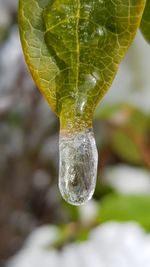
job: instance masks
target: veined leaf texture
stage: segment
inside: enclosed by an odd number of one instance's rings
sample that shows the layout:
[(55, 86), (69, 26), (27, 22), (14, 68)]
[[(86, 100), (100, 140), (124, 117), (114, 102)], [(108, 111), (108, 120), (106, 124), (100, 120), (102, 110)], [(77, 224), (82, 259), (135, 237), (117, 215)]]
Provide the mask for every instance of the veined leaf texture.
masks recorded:
[(119, 65), (132, 41), (139, 25), (145, 4), (145, 0), (20, 0), (19, 17), (19, 22), (22, 44), (27, 64), (37, 85), (48, 101), (53, 110), (59, 115), (62, 111), (71, 113), (71, 117), (73, 112), (79, 116), (83, 116), (84, 113), (90, 116), (98, 103), (110, 87)]
[(22, 46), (27, 64), (38, 87), (47, 100), (52, 109), (60, 118), (60, 163), (59, 186), (62, 196), (70, 203), (76, 205), (82, 204), (91, 198), (95, 188), (98, 157), (92, 129), (92, 117), (96, 106), (110, 87), (120, 64), (135, 35), (140, 24), (146, 0), (20, 0), (19, 11), (19, 23)]

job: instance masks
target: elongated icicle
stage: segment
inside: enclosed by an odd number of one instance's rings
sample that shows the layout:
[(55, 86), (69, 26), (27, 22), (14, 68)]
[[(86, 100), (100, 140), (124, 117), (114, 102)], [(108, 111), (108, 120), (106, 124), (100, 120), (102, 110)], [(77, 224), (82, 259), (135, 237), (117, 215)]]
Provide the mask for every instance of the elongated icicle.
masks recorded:
[(69, 203), (75, 205), (79, 205), (83, 204), (89, 200), (92, 196), (94, 192), (96, 183), (97, 169), (98, 155), (94, 137), (93, 130), (91, 129), (84, 130), (86, 131), (75, 133), (70, 133), (66, 135), (64, 133), (60, 133), (60, 142), (59, 146), (60, 152), (60, 160), (59, 181), (59, 185), (60, 191), (64, 199)]

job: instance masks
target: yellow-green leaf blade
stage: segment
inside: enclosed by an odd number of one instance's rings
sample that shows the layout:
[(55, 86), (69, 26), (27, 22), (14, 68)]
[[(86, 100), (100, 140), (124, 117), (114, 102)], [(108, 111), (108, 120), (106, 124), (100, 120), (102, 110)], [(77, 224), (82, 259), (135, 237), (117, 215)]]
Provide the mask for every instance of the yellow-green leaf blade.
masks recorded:
[(44, 7), (49, 3), (49, 0), (21, 0), (19, 3), (19, 23), (21, 40), (26, 62), (37, 85), (46, 98), (53, 109), (55, 110), (56, 93), (55, 88), (55, 82), (54, 78), (58, 70), (56, 65), (53, 61), (50, 55), (44, 40), (44, 36), (45, 28), (42, 15)]
[[(139, 25), (145, 4), (145, 0), (116, 0), (112, 1), (108, 0), (99, 1), (81, 0), (74, 1), (70, 0), (20, 0), (19, 23), (22, 43), (27, 63), (34, 78), (40, 90), (45, 96), (55, 112), (59, 115), (64, 108), (65, 110), (64, 114), (69, 113), (73, 121), (74, 114), (91, 114), (100, 100), (110, 87), (120, 63), (132, 41)], [(87, 120), (90, 116), (83, 115), (83, 119)]]

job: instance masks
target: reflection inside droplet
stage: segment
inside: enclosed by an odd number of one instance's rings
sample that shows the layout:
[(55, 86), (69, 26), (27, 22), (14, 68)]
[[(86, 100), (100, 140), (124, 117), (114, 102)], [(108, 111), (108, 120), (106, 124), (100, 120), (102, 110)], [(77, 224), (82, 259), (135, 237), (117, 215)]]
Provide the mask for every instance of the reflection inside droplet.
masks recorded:
[(67, 134), (69, 135), (60, 134), (60, 166), (59, 181), (59, 185), (60, 191), (64, 199), (69, 203), (75, 205), (79, 205), (83, 204), (89, 200), (92, 196), (94, 192), (96, 183), (97, 167), (98, 157), (97, 150), (93, 133), (93, 129), (89, 129), (84, 132), (80, 132), (75, 134)]

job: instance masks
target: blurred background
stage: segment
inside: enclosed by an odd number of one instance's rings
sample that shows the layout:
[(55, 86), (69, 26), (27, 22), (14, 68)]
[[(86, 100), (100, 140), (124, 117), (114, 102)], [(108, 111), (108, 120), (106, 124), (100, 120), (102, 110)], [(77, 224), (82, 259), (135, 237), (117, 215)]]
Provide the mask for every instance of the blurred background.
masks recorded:
[(67, 204), (62, 200), (58, 188), (58, 145), (59, 123), (58, 119), (52, 112), (44, 99), (37, 89), (30, 75), (27, 70), (20, 44), (17, 22), (17, 0), (0, 0), (0, 266), (17, 267), (49, 267), (61, 266), (84, 267), (119, 267), (150, 266), (150, 148), (150, 48), (139, 32), (123, 63), (120, 68), (112, 87), (95, 112), (94, 128), (99, 154), (99, 161), (97, 185), (93, 200), (81, 207), (74, 207)]

